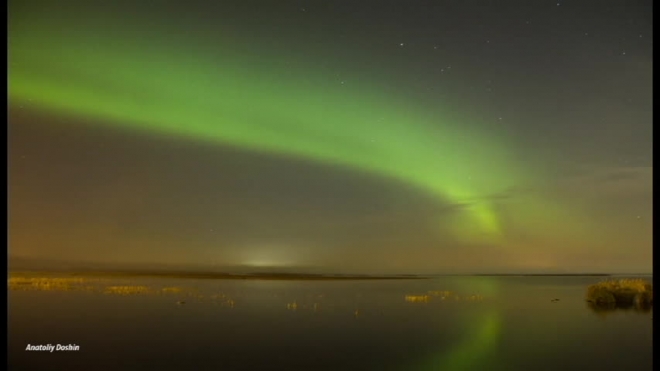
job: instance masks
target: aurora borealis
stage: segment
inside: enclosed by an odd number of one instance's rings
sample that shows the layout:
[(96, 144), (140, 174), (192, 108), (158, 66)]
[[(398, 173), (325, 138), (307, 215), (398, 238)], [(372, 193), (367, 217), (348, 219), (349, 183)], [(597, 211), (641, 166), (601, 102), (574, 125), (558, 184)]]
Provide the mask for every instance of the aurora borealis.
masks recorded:
[[(437, 8), (420, 4), (382, 6), (377, 9), (341, 1), (318, 4), (295, 1), (267, 6), (164, 1), (156, 8), (125, 2), (83, 2), (9, 1), (9, 254), (90, 261), (150, 263), (294, 265), (378, 272), (573, 271), (649, 272), (651, 264), (651, 19), (640, 1), (622, 10), (616, 5), (545, 4), (546, 9), (509, 4), (495, 5), (496, 18), (473, 4), (448, 3)], [(554, 32), (557, 22), (567, 25)]]

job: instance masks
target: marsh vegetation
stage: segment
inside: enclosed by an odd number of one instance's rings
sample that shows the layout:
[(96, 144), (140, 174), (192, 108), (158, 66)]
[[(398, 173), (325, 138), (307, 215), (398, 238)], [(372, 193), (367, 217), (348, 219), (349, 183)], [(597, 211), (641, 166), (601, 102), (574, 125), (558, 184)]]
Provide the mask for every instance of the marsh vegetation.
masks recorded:
[(479, 294), (465, 295), (460, 295), (456, 292), (450, 291), (444, 290), (446, 291), (429, 291), (425, 294), (419, 295), (406, 295), (404, 300), (408, 302), (423, 303), (427, 303), (433, 301), (443, 301), (448, 300), (459, 301), (481, 301), (485, 298)]
[(587, 302), (592, 309), (607, 310), (636, 308), (643, 309), (650, 308), (653, 303), (653, 287), (651, 283), (643, 279), (610, 279), (612, 280), (603, 281), (588, 287), (587, 292)]

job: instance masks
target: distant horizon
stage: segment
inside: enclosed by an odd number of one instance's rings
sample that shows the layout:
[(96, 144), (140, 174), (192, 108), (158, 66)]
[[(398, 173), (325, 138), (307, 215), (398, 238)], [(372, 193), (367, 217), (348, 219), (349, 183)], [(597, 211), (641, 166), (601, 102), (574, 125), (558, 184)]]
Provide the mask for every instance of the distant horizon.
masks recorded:
[(314, 275), (361, 276), (498, 276), (603, 276), (626, 275), (653, 275), (653, 272), (622, 272), (574, 271), (559, 271), (555, 270), (537, 271), (511, 271), (433, 272), (428, 271), (420, 272), (401, 271), (397, 272), (384, 272), (345, 270), (329, 267), (298, 265), (276, 265), (222, 264), (189, 264), (126, 262), (110, 262), (40, 258), (34, 258), (8, 255), (8, 271), (32, 270), (37, 271), (81, 271), (104, 272), (138, 272), (143, 273), (151, 271), (162, 273), (194, 273), (250, 275), (273, 274)]

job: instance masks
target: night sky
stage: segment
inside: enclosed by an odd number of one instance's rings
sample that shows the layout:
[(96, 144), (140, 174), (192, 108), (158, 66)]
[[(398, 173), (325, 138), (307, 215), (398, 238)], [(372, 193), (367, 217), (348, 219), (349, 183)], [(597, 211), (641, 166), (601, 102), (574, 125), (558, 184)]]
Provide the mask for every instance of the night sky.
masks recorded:
[(310, 1), (55, 1), (11, 0), (8, 8), (9, 118), (8, 122), (9, 256), (112, 263), (313, 267), (338, 272), (418, 273), (527, 272), (651, 272), (652, 243), (652, 1), (486, 1)]

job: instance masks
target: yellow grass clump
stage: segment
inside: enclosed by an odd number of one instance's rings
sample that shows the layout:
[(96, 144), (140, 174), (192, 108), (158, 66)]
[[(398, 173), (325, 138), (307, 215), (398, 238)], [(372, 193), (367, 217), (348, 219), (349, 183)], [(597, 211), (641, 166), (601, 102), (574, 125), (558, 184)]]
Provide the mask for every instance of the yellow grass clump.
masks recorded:
[(410, 302), (427, 302), (430, 300), (430, 296), (428, 295), (406, 295), (405, 297), (405, 301)]
[(145, 294), (150, 292), (149, 288), (145, 286), (110, 286), (105, 289), (104, 293), (108, 294), (127, 295)]
[(587, 301), (593, 304), (603, 306), (621, 307), (638, 306), (648, 306), (652, 305), (653, 299), (653, 289), (652, 284), (645, 280), (641, 279), (614, 279), (601, 282), (590, 286), (587, 290)]
[(84, 286), (85, 280), (81, 278), (68, 278), (46, 277), (27, 277), (16, 276), (8, 278), (8, 290), (26, 290), (49, 291), (60, 291), (81, 290), (89, 288), (85, 284)]
[(444, 290), (446, 291), (429, 291), (428, 293), (432, 296), (441, 297), (439, 298), (444, 299), (451, 296), (455, 296), (455, 294), (450, 291)]
[(183, 291), (182, 288), (178, 287), (166, 287), (161, 290), (164, 293), (180, 293)]
[(426, 303), (433, 300), (434, 302), (438, 298), (441, 300), (452, 299), (450, 300), (457, 301), (461, 300), (464, 301), (482, 301), (484, 297), (478, 294), (464, 296), (460, 296), (453, 292), (449, 291), (429, 291), (426, 295), (405, 295), (405, 301), (410, 302), (417, 302)]

